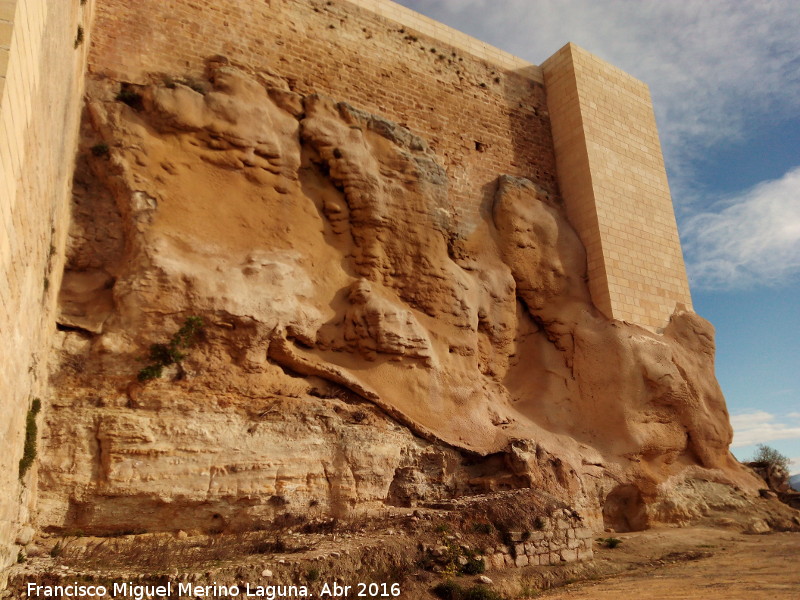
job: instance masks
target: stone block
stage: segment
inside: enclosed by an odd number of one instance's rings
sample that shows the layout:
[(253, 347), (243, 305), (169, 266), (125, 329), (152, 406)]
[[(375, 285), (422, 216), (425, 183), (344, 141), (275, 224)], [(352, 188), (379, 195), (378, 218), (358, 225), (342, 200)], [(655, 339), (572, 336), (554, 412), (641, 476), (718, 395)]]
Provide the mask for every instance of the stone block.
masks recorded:
[(508, 532), (509, 536), (509, 539), (513, 542), (521, 542), (523, 539), (523, 532), (521, 531), (510, 531)]
[(582, 543), (580, 540), (574, 539), (569, 539), (567, 542), (567, 548), (570, 549), (576, 549), (580, 547), (582, 547)]
[(536, 549), (535, 548), (534, 544), (530, 542), (526, 542), (524, 545), (525, 554), (528, 555), (534, 554)]
[(515, 562), (515, 566), (517, 567), (521, 567), (528, 566), (529, 562), (529, 558), (525, 554), (521, 554), (516, 557)]
[(549, 552), (547, 553), (543, 553), (538, 555), (539, 564), (542, 566), (546, 566), (552, 564), (551, 561), (550, 553)]
[(578, 561), (578, 554), (577, 550), (567, 549), (563, 549), (560, 553), (560, 559), (563, 561), (569, 563)]

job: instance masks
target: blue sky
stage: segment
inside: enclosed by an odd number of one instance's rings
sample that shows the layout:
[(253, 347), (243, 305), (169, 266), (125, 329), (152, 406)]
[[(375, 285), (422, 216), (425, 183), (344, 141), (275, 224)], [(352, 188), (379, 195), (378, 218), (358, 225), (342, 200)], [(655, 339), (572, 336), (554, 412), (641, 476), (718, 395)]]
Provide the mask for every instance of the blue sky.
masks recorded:
[(727, 400), (735, 435), (732, 450), (741, 460), (752, 456), (756, 443), (766, 443), (793, 459), (792, 473), (800, 473), (800, 178), (800, 14), (796, 0), (767, 0), (759, 2), (691, 0), (656, 1), (588, 0), (398, 0), (403, 5), (539, 65), (569, 40), (647, 83), (651, 90), (689, 274), (695, 310), (714, 324), (717, 331), (717, 374)]

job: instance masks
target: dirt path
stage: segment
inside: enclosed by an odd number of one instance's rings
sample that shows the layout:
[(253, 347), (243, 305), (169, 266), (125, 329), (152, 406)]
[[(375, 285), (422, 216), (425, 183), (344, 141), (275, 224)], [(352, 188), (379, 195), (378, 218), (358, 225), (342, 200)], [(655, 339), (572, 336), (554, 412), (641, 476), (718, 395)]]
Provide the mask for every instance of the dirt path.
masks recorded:
[(640, 600), (669, 600), (709, 599), (744, 600), (765, 599), (776, 600), (800, 598), (800, 533), (778, 533), (767, 535), (747, 535), (711, 529), (692, 529), (621, 535), (624, 541), (616, 550), (604, 549), (597, 553), (598, 567), (615, 563), (624, 565), (628, 572), (603, 580), (575, 584), (538, 596), (549, 599), (587, 599), (598, 600), (628, 598)]

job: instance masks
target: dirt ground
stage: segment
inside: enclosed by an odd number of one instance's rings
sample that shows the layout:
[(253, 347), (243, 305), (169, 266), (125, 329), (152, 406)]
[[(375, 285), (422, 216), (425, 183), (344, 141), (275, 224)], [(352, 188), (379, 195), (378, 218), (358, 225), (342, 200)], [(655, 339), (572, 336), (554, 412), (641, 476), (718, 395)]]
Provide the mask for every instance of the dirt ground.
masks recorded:
[(576, 583), (530, 597), (569, 600), (588, 599), (597, 600), (627, 598), (643, 600), (722, 599), (730, 600), (777, 599), (800, 599), (800, 533), (774, 533), (762, 535), (743, 534), (728, 529), (688, 528), (654, 530), (618, 535), (622, 542), (616, 549), (600, 548), (596, 550), (597, 580)]

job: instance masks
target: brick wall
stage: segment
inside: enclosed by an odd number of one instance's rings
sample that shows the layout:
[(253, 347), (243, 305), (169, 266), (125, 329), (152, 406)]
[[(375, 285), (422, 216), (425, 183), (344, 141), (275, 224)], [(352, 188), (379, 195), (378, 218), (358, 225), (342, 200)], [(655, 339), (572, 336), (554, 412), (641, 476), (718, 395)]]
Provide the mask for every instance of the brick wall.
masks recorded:
[(0, 369), (0, 533), (0, 568), (16, 560), (17, 550), (13, 543), (35, 500), (35, 465), (20, 482), (18, 465), (23, 451), (26, 414), (33, 398), (45, 390), (47, 354), (54, 326), (53, 310), (63, 261), (63, 248), (68, 220), (69, 190), (78, 125), (87, 44), (76, 42), (79, 22), (87, 36), (92, 3), (81, 4), (79, 0), (0, 0), (0, 337), (4, 345)]
[(570, 220), (576, 228), (587, 250), (590, 289), (595, 303), (607, 316), (657, 329), (664, 326), (679, 302), (691, 310), (691, 299), (649, 90), (645, 84), (572, 44), (568, 44), (543, 64), (561, 190)]
[(251, 0), (136, 0), (107, 0), (98, 5), (96, 30), (90, 57), (90, 72), (126, 81), (144, 82), (152, 71), (178, 76), (201, 74), (205, 58), (217, 53), (248, 67), (268, 69), (291, 80), (301, 93), (316, 91), (403, 124), (430, 142), (450, 177), (452, 202), (463, 226), (468, 229), (480, 217), (478, 209), (492, 197), (495, 179), (502, 173), (528, 177), (548, 189), (555, 190), (555, 169), (541, 69), (392, 3), (368, 0), (273, 0), (255, 2)]

